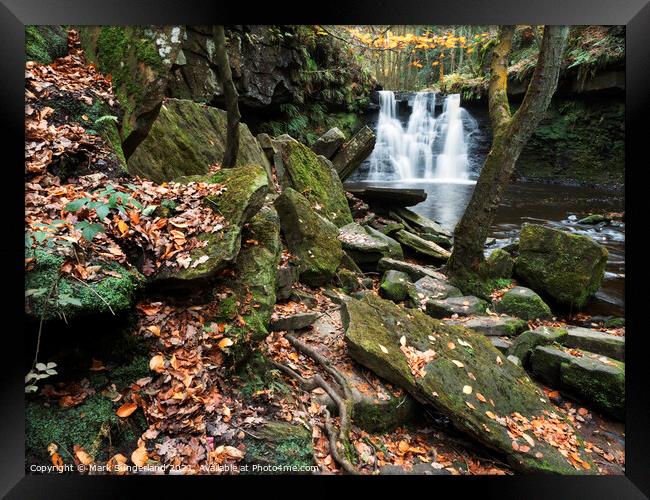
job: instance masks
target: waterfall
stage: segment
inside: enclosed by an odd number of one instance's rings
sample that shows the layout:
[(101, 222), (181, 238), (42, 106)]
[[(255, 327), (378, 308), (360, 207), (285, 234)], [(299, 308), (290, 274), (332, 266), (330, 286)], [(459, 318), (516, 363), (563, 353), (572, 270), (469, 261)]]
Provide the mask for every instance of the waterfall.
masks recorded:
[[(369, 159), (369, 168), (365, 181), (417, 181), (426, 180), (434, 182), (457, 181), (468, 179), (467, 138), (472, 129), (476, 127), (476, 122), (460, 105), (460, 95), (450, 95), (445, 99), (443, 112), (437, 120), (435, 116), (436, 94), (431, 92), (417, 92), (413, 99), (412, 110), (407, 123), (403, 126), (398, 117), (395, 95), (393, 91), (379, 91), (380, 109), (376, 133), (377, 137), (374, 149)], [(440, 136), (444, 139), (444, 147), (435, 143)], [(436, 151), (441, 152), (436, 157)]]
[[(467, 138), (476, 127), (476, 122), (467, 111), (460, 107), (460, 94), (452, 94), (447, 97), (444, 104), (443, 113), (440, 117), (441, 131), (444, 136), (443, 148), (442, 153), (438, 155), (435, 176), (438, 181), (455, 181), (469, 179), (469, 163), (467, 153)], [(464, 122), (470, 130), (466, 134)]]

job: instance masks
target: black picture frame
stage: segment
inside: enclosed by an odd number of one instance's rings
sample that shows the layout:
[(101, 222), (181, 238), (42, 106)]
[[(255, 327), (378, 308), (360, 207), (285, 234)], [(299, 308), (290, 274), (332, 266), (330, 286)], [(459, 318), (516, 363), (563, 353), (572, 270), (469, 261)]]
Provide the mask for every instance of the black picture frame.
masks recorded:
[[(626, 476), (598, 477), (520, 475), (503, 477), (364, 477), (272, 477), (273, 488), (288, 494), (311, 495), (325, 481), (346, 482), (345, 489), (354, 480), (383, 489), (388, 482), (414, 481), (424, 488), (418, 494), (443, 495), (440, 485), (453, 488), (454, 494), (507, 498), (647, 498), (650, 494), (650, 395), (646, 356), (649, 332), (642, 329), (647, 299), (648, 265), (644, 265), (643, 226), (648, 216), (643, 203), (643, 175), (648, 163), (641, 155), (648, 138), (643, 125), (650, 107), (650, 0), (555, 0), (535, 3), (518, 0), (388, 1), (357, 0), (350, 4), (335, 0), (315, 5), (310, 13), (303, 4), (210, 2), (197, 0), (0, 0), (0, 94), (4, 168), (0, 190), (3, 202), (0, 224), (4, 242), (0, 247), (4, 287), (2, 334), (0, 404), (2, 427), (0, 461), (0, 494), (12, 498), (71, 498), (128, 496), (136, 482), (147, 481), (146, 488), (162, 488), (171, 497), (173, 489), (201, 485), (209, 495), (224, 494), (224, 485), (242, 490), (266, 481), (269, 477), (124, 477), (25, 475), (24, 448), (24, 397), (21, 361), (23, 304), (20, 289), (24, 287), (22, 238), (24, 229), (22, 181), (24, 156), (24, 26), (32, 24), (235, 24), (242, 21), (253, 24), (298, 24), (311, 23), (336, 24), (614, 24), (626, 26), (626, 157), (625, 186), (626, 212), (626, 299), (627, 309), (626, 368)], [(286, 483), (304, 482), (290, 491)], [(393, 484), (408, 495), (416, 491)], [(332, 488), (330, 495), (340, 494)]]

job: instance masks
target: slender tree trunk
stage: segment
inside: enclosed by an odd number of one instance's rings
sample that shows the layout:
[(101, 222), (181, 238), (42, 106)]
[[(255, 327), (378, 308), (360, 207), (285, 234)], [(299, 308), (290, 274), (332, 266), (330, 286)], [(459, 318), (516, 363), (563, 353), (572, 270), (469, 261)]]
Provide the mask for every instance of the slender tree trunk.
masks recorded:
[(239, 125), (241, 117), (238, 106), (238, 94), (232, 79), (232, 75), (227, 53), (224, 29), (224, 25), (216, 25), (213, 32), (216, 49), (216, 54), (219, 76), (223, 89), (226, 109), (227, 113), (227, 129), (225, 150), (222, 163), (222, 167), (235, 167), (239, 148)]
[(568, 31), (567, 26), (546, 26), (536, 68), (522, 103), (517, 112), (512, 117), (507, 96), (507, 65), (515, 26), (502, 26), (500, 30), (498, 43), (495, 47), (491, 65), (489, 91), (489, 110), (493, 131), (493, 143), (483, 167), (470, 202), (461, 220), (455, 229), (454, 248), (446, 268), (452, 280), (474, 293), (485, 293), (485, 287), (476, 284), (486, 282), (487, 274), (483, 252), (483, 247), (502, 195), (512, 176), (516, 161), (530, 136), (542, 118), (556, 89)]

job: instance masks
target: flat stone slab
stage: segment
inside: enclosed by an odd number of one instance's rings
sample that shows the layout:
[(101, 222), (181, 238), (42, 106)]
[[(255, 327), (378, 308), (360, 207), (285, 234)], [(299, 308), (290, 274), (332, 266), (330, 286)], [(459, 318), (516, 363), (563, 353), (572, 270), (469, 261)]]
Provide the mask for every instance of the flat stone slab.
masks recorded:
[(502, 337), (488, 337), (493, 346), (503, 353), (506, 354), (512, 343), (512, 341), (506, 338)]
[(343, 248), (357, 265), (371, 264), (375, 264), (383, 257), (401, 258), (403, 256), (401, 247), (398, 242), (378, 231), (368, 226), (362, 226), (356, 223), (350, 223), (340, 228), (338, 238)]
[[(505, 360), (503, 354), (493, 347), (488, 338), (463, 327), (447, 325), (414, 309), (407, 309), (369, 293), (359, 300), (349, 299), (344, 301), (341, 311), (348, 353), (350, 357), (389, 382), (406, 390), (418, 401), (431, 406), (444, 415), (461, 431), (502, 454), (513, 467), (523, 472), (537, 472), (575, 474), (596, 472), (595, 467), (575, 435), (573, 425), (554, 409), (541, 389), (535, 385), (521, 368)], [(545, 428), (562, 429), (564, 439), (571, 437), (571, 449), (587, 466), (576, 468), (551, 442), (554, 437), (540, 430)], [(509, 427), (516, 428), (514, 436)]]
[(408, 224), (420, 231), (423, 232), (439, 234), (449, 238), (453, 237), (452, 233), (440, 224), (428, 218), (418, 214), (406, 208), (396, 207), (390, 213), (398, 216), (396, 218), (405, 220)]
[(436, 259), (445, 261), (450, 257), (450, 252), (434, 242), (426, 240), (417, 235), (404, 230), (400, 230), (395, 233), (395, 237), (398, 242), (416, 252)]
[(440, 319), (449, 317), (456, 313), (459, 316), (469, 316), (486, 314), (487, 302), (474, 296), (459, 296), (457, 297), (451, 297), (441, 300), (428, 300), (425, 304), (425, 311), (429, 316)]
[(563, 345), (570, 347), (581, 349), (613, 358), (621, 361), (625, 361), (625, 338), (591, 329), (579, 327), (567, 327), (568, 334), (563, 340)]
[(424, 189), (408, 189), (392, 188), (361, 186), (357, 184), (347, 184), (344, 186), (345, 190), (370, 203), (380, 203), (389, 205), (406, 207), (413, 206), (426, 200), (428, 195)]
[(440, 280), (447, 280), (447, 277), (433, 268), (390, 258), (382, 258), (378, 263), (378, 271), (383, 272), (389, 270), (394, 270), (404, 272), (410, 276), (411, 280), (416, 281), (427, 276)]
[(308, 312), (304, 313), (299, 313), (294, 315), (282, 317), (275, 319), (271, 319), (270, 326), (270, 331), (288, 331), (304, 329), (311, 325), (320, 317), (320, 313), (314, 312)]
[(470, 318), (466, 320), (446, 320), (448, 324), (462, 325), (484, 335), (491, 336), (503, 336), (514, 337), (527, 329), (527, 323), (523, 320), (509, 316), (482, 316), (474, 318)]

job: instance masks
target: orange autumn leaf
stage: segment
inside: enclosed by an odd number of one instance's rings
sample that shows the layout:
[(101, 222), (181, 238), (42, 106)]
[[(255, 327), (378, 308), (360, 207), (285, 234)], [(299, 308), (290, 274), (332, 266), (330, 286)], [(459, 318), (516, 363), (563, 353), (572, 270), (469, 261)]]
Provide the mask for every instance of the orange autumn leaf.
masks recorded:
[(121, 220), (119, 220), (117, 224), (120, 232), (123, 235), (127, 233), (129, 229), (129, 227), (127, 223)]
[(125, 418), (129, 416), (138, 408), (137, 404), (132, 402), (128, 402), (120, 406), (116, 412), (116, 415), (122, 418)]
[(150, 369), (159, 373), (163, 371), (164, 369), (164, 359), (162, 355), (157, 355), (153, 357), (152, 357), (149, 363), (149, 367)]
[(94, 460), (82, 447), (78, 445), (73, 445), (73, 449), (75, 456), (79, 461), (82, 465), (88, 465), (93, 464)]
[(131, 455), (131, 459), (134, 464), (138, 467), (143, 467), (146, 463), (148, 459), (148, 454), (146, 448), (143, 446), (138, 447)]

